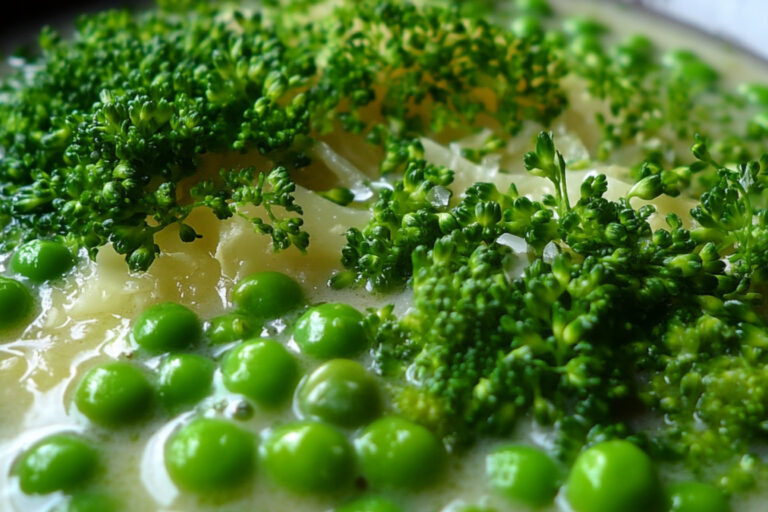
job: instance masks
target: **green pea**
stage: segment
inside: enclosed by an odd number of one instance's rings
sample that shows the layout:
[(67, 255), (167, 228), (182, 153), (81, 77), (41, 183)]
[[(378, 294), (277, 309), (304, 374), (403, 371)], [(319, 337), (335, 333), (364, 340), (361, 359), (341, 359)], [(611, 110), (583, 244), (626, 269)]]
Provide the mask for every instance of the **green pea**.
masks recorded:
[(0, 276), (0, 311), (2, 311), (2, 315), (0, 315), (0, 328), (8, 328), (16, 326), (30, 314), (33, 306), (33, 299), (30, 293), (24, 285), (16, 280)]
[(363, 497), (335, 509), (335, 512), (402, 512), (402, 508), (391, 501), (381, 497)]
[(255, 469), (255, 439), (252, 434), (225, 420), (208, 418), (197, 418), (170, 437), (165, 448), (165, 460), (167, 469), (172, 479), (179, 487), (193, 492), (204, 493), (230, 489), (239, 485), (249, 478)]
[(198, 342), (201, 335), (201, 327), (198, 317), (188, 308), (180, 304), (169, 302), (152, 305), (144, 311), (136, 321), (133, 327), (133, 337), (137, 344), (151, 353), (159, 353), (186, 348)]
[(303, 301), (303, 292), (299, 284), (289, 276), (276, 271), (265, 271), (248, 276), (237, 283), (232, 292), (232, 300), (241, 311), (262, 318), (275, 318), (287, 313), (301, 305)]
[(54, 279), (62, 276), (73, 266), (74, 262), (72, 255), (68, 249), (61, 243), (49, 240), (33, 240), (19, 247), (12, 258), (12, 268), (15, 272), (24, 276), (35, 282), (42, 282)]
[(61, 512), (117, 512), (120, 508), (116, 500), (111, 496), (107, 494), (95, 492), (81, 493), (73, 496)]
[(158, 393), (160, 398), (166, 406), (171, 407), (193, 404), (205, 397), (210, 391), (215, 365), (210, 359), (197, 354), (177, 354), (166, 357), (159, 368)]
[(599, 36), (608, 32), (606, 26), (592, 19), (585, 17), (573, 17), (566, 19), (563, 23), (564, 32), (572, 36)]
[(763, 107), (768, 106), (768, 85), (760, 83), (741, 83), (738, 88), (739, 93), (745, 97), (749, 103)]
[(514, 19), (511, 26), (512, 32), (517, 36), (521, 38), (527, 38), (543, 34), (543, 25), (538, 17), (527, 15), (523, 15)]
[(650, 39), (641, 35), (632, 35), (627, 38), (617, 47), (616, 52), (619, 63), (626, 68), (641, 67), (648, 66), (652, 61), (654, 49)]
[(683, 482), (672, 485), (667, 491), (667, 512), (730, 512), (731, 508), (725, 495), (718, 489), (714, 487), (703, 483), (695, 482)]
[(273, 431), (262, 447), (261, 454), (264, 466), (275, 482), (295, 492), (304, 493), (322, 493), (335, 491), (348, 483), (353, 475), (354, 467), (354, 458), (352, 449), (346, 437), (332, 426), (322, 423), (306, 421), (284, 425)]
[(531, 446), (519, 445), (512, 445), (496, 449), (486, 457), (486, 472), (493, 488), (511, 501), (534, 507), (540, 507), (552, 502), (558, 489), (560, 476), (558, 467), (550, 457), (540, 450)]
[(265, 339), (259, 339), (244, 342), (227, 353), (221, 365), (224, 384), (228, 390), (245, 395), (264, 407), (276, 407), (286, 402), (292, 394), (299, 377), (298, 365), (294, 357), (287, 351), (283, 345), (273, 340)]
[(79, 410), (93, 422), (107, 426), (113, 426), (134, 422), (143, 417), (148, 413), (153, 397), (153, 389), (142, 371), (128, 363), (122, 362), (111, 362), (93, 368), (86, 373), (76, 389), (75, 394), (75, 402)]
[(552, 14), (552, 9), (546, 0), (516, 0), (515, 5), (517, 11), (528, 14), (542, 16), (548, 16)]
[(12, 472), (19, 477), (20, 486), (22, 491), (27, 494), (44, 494), (56, 491), (69, 491), (81, 485), (91, 478), (95, 472), (98, 461), (97, 451), (87, 442), (72, 434), (56, 434), (41, 440), (28, 449), (15, 464)]
[(566, 496), (574, 512), (648, 512), (660, 509), (660, 488), (652, 462), (646, 454), (632, 443), (621, 440), (613, 440), (600, 443), (582, 452), (574, 463), (567, 483)]
[(364, 429), (354, 442), (363, 474), (370, 484), (376, 487), (391, 488), (406, 488), (413, 489), (426, 486), (434, 482), (442, 471), (445, 457), (445, 450), (439, 439), (424, 427), (397, 417), (385, 417), (374, 422)]
[(298, 394), (298, 404), (301, 411), (307, 416), (345, 427), (356, 427), (368, 422), (378, 415), (381, 406), (379, 392), (376, 380), (357, 362), (344, 359), (337, 359), (326, 362), (316, 369), (300, 386)]
[(206, 329), (206, 333), (211, 344), (215, 345), (224, 344), (249, 338), (259, 334), (261, 326), (259, 321), (246, 315), (239, 313), (228, 313), (211, 319)]
[(294, 338), (302, 351), (308, 355), (320, 359), (327, 359), (337, 357), (349, 357), (357, 355), (365, 349), (369, 343), (367, 332), (363, 324), (363, 315), (353, 307), (346, 304), (334, 303), (327, 303), (312, 308), (303, 314), (296, 323)]

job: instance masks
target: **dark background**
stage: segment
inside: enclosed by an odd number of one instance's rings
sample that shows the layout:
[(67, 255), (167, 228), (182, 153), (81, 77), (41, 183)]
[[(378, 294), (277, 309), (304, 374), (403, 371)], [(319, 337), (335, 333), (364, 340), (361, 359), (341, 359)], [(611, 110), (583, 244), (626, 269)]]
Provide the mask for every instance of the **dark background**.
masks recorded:
[(0, 0), (0, 46), (0, 59), (9, 54), (21, 44), (34, 43), (37, 35), (44, 25), (51, 25), (65, 33), (71, 29), (75, 14), (98, 11), (118, 6), (125, 6), (133, 8), (152, 4), (154, 0), (95, 0), (50, 2), (35, 0)]

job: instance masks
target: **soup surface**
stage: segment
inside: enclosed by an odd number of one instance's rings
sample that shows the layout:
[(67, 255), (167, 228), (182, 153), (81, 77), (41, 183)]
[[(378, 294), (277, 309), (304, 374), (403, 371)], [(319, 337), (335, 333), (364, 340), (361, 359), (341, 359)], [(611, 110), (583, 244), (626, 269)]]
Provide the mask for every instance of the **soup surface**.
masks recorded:
[[(364, 277), (348, 287), (339, 285), (354, 266), (341, 264), (349, 228), (363, 229), (376, 218), (375, 196), (394, 186), (403, 171), (379, 175), (383, 151), (360, 135), (343, 131), (338, 125), (324, 134), (312, 132), (315, 142), (300, 142), (310, 164), (289, 170), (297, 185), (294, 193), (310, 243), (304, 252), (295, 243), (278, 252), (269, 237), (255, 231), (249, 215), (266, 215), (263, 206), (243, 206), (238, 214), (222, 220), (209, 209), (194, 209), (182, 224), (174, 223), (157, 232), (154, 241), (161, 249), (147, 270), (131, 270), (112, 244), (103, 245), (91, 260), (85, 247), (78, 250), (74, 267), (61, 277), (38, 283), (14, 270), (12, 249), (0, 258), (0, 272), (29, 288), (36, 304), (29, 320), (0, 332), (0, 509), (12, 511), (84, 510), (71, 505), (80, 496), (102, 496), (121, 511), (258, 510), (330, 511), (358, 497), (383, 496), (407, 511), (528, 510), (527, 505), (492, 486), (487, 455), (510, 443), (535, 446), (558, 462), (557, 486), (565, 481), (574, 458), (558, 459), (558, 427), (562, 419), (547, 425), (531, 407), (504, 429), (472, 435), (468, 443), (454, 442), (460, 434), (438, 431), (448, 453), (434, 482), (412, 490), (408, 485), (378, 485), (357, 459), (349, 460), (348, 483), (317, 492), (297, 492), (266, 467), (264, 452), (280, 426), (311, 417), (300, 400), (310, 374), (328, 359), (342, 357), (359, 362), (372, 378), (382, 407), (375, 415), (403, 415), (400, 388), (420, 375), (388, 374), (370, 318), (365, 322), (366, 349), (316, 356), (296, 334), (304, 311), (323, 303), (344, 303), (370, 316), (386, 310), (399, 319), (414, 310), (414, 290), (409, 276), (384, 290)], [(478, 119), (488, 126), (472, 133), (454, 127), (425, 131), (419, 138), (425, 162), (454, 170), (452, 182), (430, 188), (428, 201), (439, 210), (457, 204), (474, 182), (488, 182), (505, 192), (513, 183), (519, 196), (540, 202), (545, 195), (565, 194), (575, 208), (585, 179), (606, 176), (605, 198), (614, 202), (626, 197), (635, 210), (651, 203), (657, 210), (646, 217), (651, 230), (668, 229), (667, 215), (677, 214), (687, 229), (699, 226), (689, 213), (700, 201), (694, 185), (675, 194), (637, 192), (638, 168), (658, 138), (675, 127), (659, 127), (652, 137), (640, 132), (603, 154), (606, 129), (596, 116), (610, 116), (611, 106), (594, 91), (595, 78), (571, 71), (558, 78), (569, 106), (546, 125), (526, 118), (514, 134), (492, 139), (499, 121)], [(157, 392), (168, 349), (148, 350), (138, 342), (135, 326), (148, 307), (167, 302), (181, 304), (194, 312), (204, 331), (197, 342), (172, 353), (196, 354), (213, 363), (210, 388), (197, 400), (183, 406), (169, 405), (157, 394), (140, 418), (118, 426), (98, 424), (78, 401), (83, 380), (90, 370), (118, 360), (139, 369)], [(718, 71), (721, 80), (714, 94), (738, 90), (741, 83), (768, 82), (765, 65), (705, 37), (636, 11), (616, 6), (564, 0), (553, 4), (556, 16), (541, 18), (544, 27), (556, 27), (575, 16), (593, 18), (611, 30), (604, 38), (606, 48), (631, 33), (648, 34), (658, 54), (677, 48), (692, 48)], [(178, 431), (198, 417), (222, 419), (252, 435), (260, 453), (252, 477), (223, 491), (200, 492), (188, 489), (168, 472), (168, 447)], [(57, 433), (70, 433), (91, 443), (99, 453), (94, 476), (80, 486), (43, 493), (23, 493), (18, 472), (19, 460), (39, 442)], [(296, 363), (298, 377), (279, 406), (267, 406), (237, 388), (226, 368), (243, 339), (275, 339)], [(300, 284), (302, 299), (286, 312), (254, 320), (248, 333), (216, 341), (216, 319), (242, 309), (244, 301), (232, 297), (239, 282), (265, 271), (280, 271)], [(766, 494), (758, 469), (755, 483), (743, 491), (725, 477), (691, 468), (682, 458), (670, 461), (653, 458), (662, 483), (699, 480), (724, 489), (733, 510), (762, 510)], [(531, 237), (507, 233), (494, 242), (510, 248), (504, 261), (506, 278), (511, 282), (522, 278), (533, 261), (552, 262), (565, 245), (537, 244)], [(544, 175), (527, 171), (524, 161), (544, 128), (553, 132), (555, 145), (568, 165), (561, 191)], [(196, 164), (197, 176), (215, 176), (219, 168), (260, 168), (287, 157), (270, 153), (266, 157), (255, 147), (240, 151), (205, 152)], [(492, 14), (494, 23), (522, 31), (535, 14), (525, 14), (525, 5), (539, 2), (521, 2), (517, 10)], [(688, 156), (661, 155), (661, 165), (679, 169), (681, 159), (689, 163), (692, 132), (661, 148)], [(659, 408), (631, 416), (625, 423), (635, 432), (654, 431), (663, 414)], [(563, 487), (540, 510), (604, 511), (571, 504)], [(359, 451), (366, 422), (332, 427)], [(743, 100), (733, 115), (736, 124), (754, 123), (755, 109)], [(351, 197), (335, 202), (317, 192), (343, 189)], [(632, 433), (607, 433), (585, 441), (587, 445)], [(191, 243), (182, 241), (186, 225), (202, 236)], [(734, 461), (718, 459), (712, 466), (728, 468)], [(427, 102), (409, 107), (428, 111), (435, 106)], [(333, 16), (325, 5), (317, 16)], [(379, 113), (362, 112), (376, 120)]]

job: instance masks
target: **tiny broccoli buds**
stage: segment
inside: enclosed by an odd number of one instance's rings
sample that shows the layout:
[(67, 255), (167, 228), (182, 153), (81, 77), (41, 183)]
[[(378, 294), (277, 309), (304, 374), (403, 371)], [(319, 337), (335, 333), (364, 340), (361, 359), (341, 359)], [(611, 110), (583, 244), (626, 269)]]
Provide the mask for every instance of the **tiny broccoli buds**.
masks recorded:
[(537, 138), (536, 147), (535, 151), (524, 154), (524, 164), (528, 172), (533, 175), (547, 178), (552, 182), (555, 188), (555, 196), (558, 208), (558, 212), (562, 217), (570, 209), (570, 205), (567, 192), (565, 171), (566, 167), (565, 161), (561, 153), (555, 149), (552, 132), (540, 132)]

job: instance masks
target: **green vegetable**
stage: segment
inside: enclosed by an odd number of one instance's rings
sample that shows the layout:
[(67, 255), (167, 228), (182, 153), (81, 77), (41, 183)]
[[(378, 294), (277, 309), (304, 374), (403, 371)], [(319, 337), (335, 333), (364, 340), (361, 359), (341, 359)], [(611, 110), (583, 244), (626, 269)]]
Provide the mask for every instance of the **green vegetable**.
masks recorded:
[(316, 369), (300, 386), (297, 395), (299, 409), (306, 416), (331, 423), (343, 427), (353, 428), (369, 422), (381, 411), (381, 400), (377, 382), (360, 364), (354, 361), (342, 359), (335, 359), (325, 363)]
[(352, 479), (354, 468), (354, 453), (346, 437), (333, 427), (323, 423), (306, 422), (292, 423), (279, 427), (272, 432), (261, 447), (261, 456), (265, 469), (278, 484), (298, 493), (326, 493), (335, 491), (346, 485)]
[(730, 512), (731, 508), (725, 495), (718, 489), (709, 485), (697, 482), (682, 482), (671, 485), (666, 491), (666, 497), (667, 501), (666, 512)]
[(116, 426), (134, 422), (146, 416), (149, 412), (153, 399), (154, 392), (149, 382), (142, 371), (129, 363), (121, 362), (111, 362), (94, 367), (85, 374), (75, 390), (74, 400), (77, 407), (85, 416), (95, 423), (106, 426)]
[(228, 313), (213, 318), (209, 321), (205, 332), (211, 344), (216, 345), (229, 343), (234, 341), (238, 341), (253, 337), (259, 334), (261, 323), (260, 321), (249, 316), (239, 313)]
[(0, 309), (3, 313), (0, 317), (0, 329), (6, 329), (14, 327), (18, 325), (26, 318), (30, 315), (33, 307), (34, 301), (30, 293), (24, 285), (16, 280), (0, 276)]
[(198, 418), (183, 427), (170, 437), (165, 447), (165, 463), (171, 477), (176, 484), (184, 489), (202, 494), (232, 489), (248, 480), (255, 470), (256, 440), (252, 434), (225, 420), (206, 418)]
[[(109, 241), (135, 271), (148, 268), (160, 251), (154, 235), (167, 226), (177, 226), (181, 241), (192, 242), (200, 236), (186, 220), (195, 208), (208, 208), (221, 220), (238, 214), (271, 239), (274, 249), (306, 249), (310, 238), (302, 228), (302, 209), (295, 201), (291, 172), (307, 163), (308, 135), (330, 131), (338, 122), (347, 132), (364, 133), (379, 147), (406, 135), (479, 126), (483, 115), (491, 116), (505, 135), (518, 132), (526, 119), (546, 123), (562, 111), (567, 100), (557, 80), (565, 73), (554, 48), (512, 34), (475, 17), (464, 19), (460, 10), (385, 0), (341, 3), (332, 15), (305, 21), (276, 8), (253, 14), (231, 13), (231, 7), (208, 2), (168, 2), (158, 9), (141, 14), (113, 11), (83, 17), (72, 41), (48, 29), (40, 36), (40, 51), (26, 53), (24, 64), (3, 82), (3, 100), (0, 104), (0, 146), (6, 149), (0, 167), (0, 219), (13, 219), (2, 223), (2, 247), (7, 249), (30, 239), (62, 235), (71, 246), (86, 247), (92, 255)], [(196, 172), (202, 154), (255, 151), (276, 163), (272, 168), (223, 169), (219, 176), (205, 177)], [(398, 169), (401, 157), (394, 150), (385, 158), (383, 169)], [(360, 111), (369, 106), (377, 111), (375, 126), (365, 120)], [(475, 93), (481, 83), (497, 101), (489, 103)], [(424, 117), (410, 106), (430, 105)], [(246, 206), (261, 207), (258, 214), (243, 213)], [(380, 83), (389, 85), (386, 94), (376, 93)], [(426, 90), (421, 79), (434, 76)], [(453, 52), (442, 49), (449, 38)]]
[(232, 290), (232, 300), (240, 311), (259, 318), (276, 318), (295, 309), (303, 302), (303, 292), (299, 284), (290, 277), (279, 272), (269, 271), (264, 271), (249, 276), (239, 281)]
[(294, 330), (294, 338), (300, 349), (306, 354), (318, 359), (325, 359), (355, 356), (362, 352), (370, 343), (368, 334), (363, 323), (363, 315), (350, 305), (338, 303), (328, 303), (311, 308), (297, 320)]
[(496, 449), (486, 457), (486, 472), (492, 487), (498, 492), (514, 503), (520, 503), (534, 507), (541, 507), (552, 502), (559, 486), (560, 480), (560, 472), (554, 461), (542, 451), (534, 447), (522, 445), (510, 445)]
[(354, 441), (363, 475), (372, 486), (378, 488), (405, 489), (417, 489), (433, 484), (444, 468), (446, 453), (440, 441), (428, 430), (421, 426), (400, 418), (389, 416), (375, 421), (364, 429)]
[(228, 352), (221, 365), (224, 385), (233, 392), (242, 394), (252, 399), (263, 407), (274, 408), (284, 404), (290, 397), (299, 378), (299, 370), (295, 358), (279, 343), (273, 340), (265, 339), (258, 339), (244, 342)]
[(175, 354), (167, 357), (163, 360), (158, 371), (158, 394), (161, 400), (167, 407), (174, 408), (185, 405), (191, 405), (202, 399), (210, 392), (215, 366), (211, 360), (204, 356), (193, 354)]
[(586, 450), (576, 459), (566, 484), (566, 498), (575, 512), (611, 512), (619, 510), (630, 512), (650, 512), (661, 509), (661, 492), (653, 464), (648, 456), (644, 452), (628, 441), (616, 440), (600, 443)]
[(121, 510), (116, 499), (109, 495), (96, 492), (85, 492), (74, 495), (64, 507), (54, 509), (58, 512), (116, 512)]
[(335, 509), (335, 512), (402, 512), (402, 508), (397, 505), (393, 502), (387, 499), (380, 497), (365, 497), (353, 501)]
[(60, 277), (68, 271), (74, 264), (72, 256), (68, 249), (61, 243), (49, 240), (33, 240), (22, 245), (15, 252), (12, 261), (12, 267), (15, 272), (24, 276), (35, 282), (43, 282)]
[(70, 491), (86, 483), (95, 474), (98, 463), (98, 455), (96, 450), (84, 440), (72, 434), (55, 434), (40, 440), (23, 453), (13, 467), (12, 472), (18, 476), (21, 490), (27, 494), (45, 494), (57, 491)]
[(135, 342), (150, 353), (159, 353), (182, 349), (195, 345), (199, 340), (202, 332), (199, 320), (193, 311), (185, 306), (171, 302), (167, 302), (150, 306), (140, 315), (134, 324), (132, 332)]

